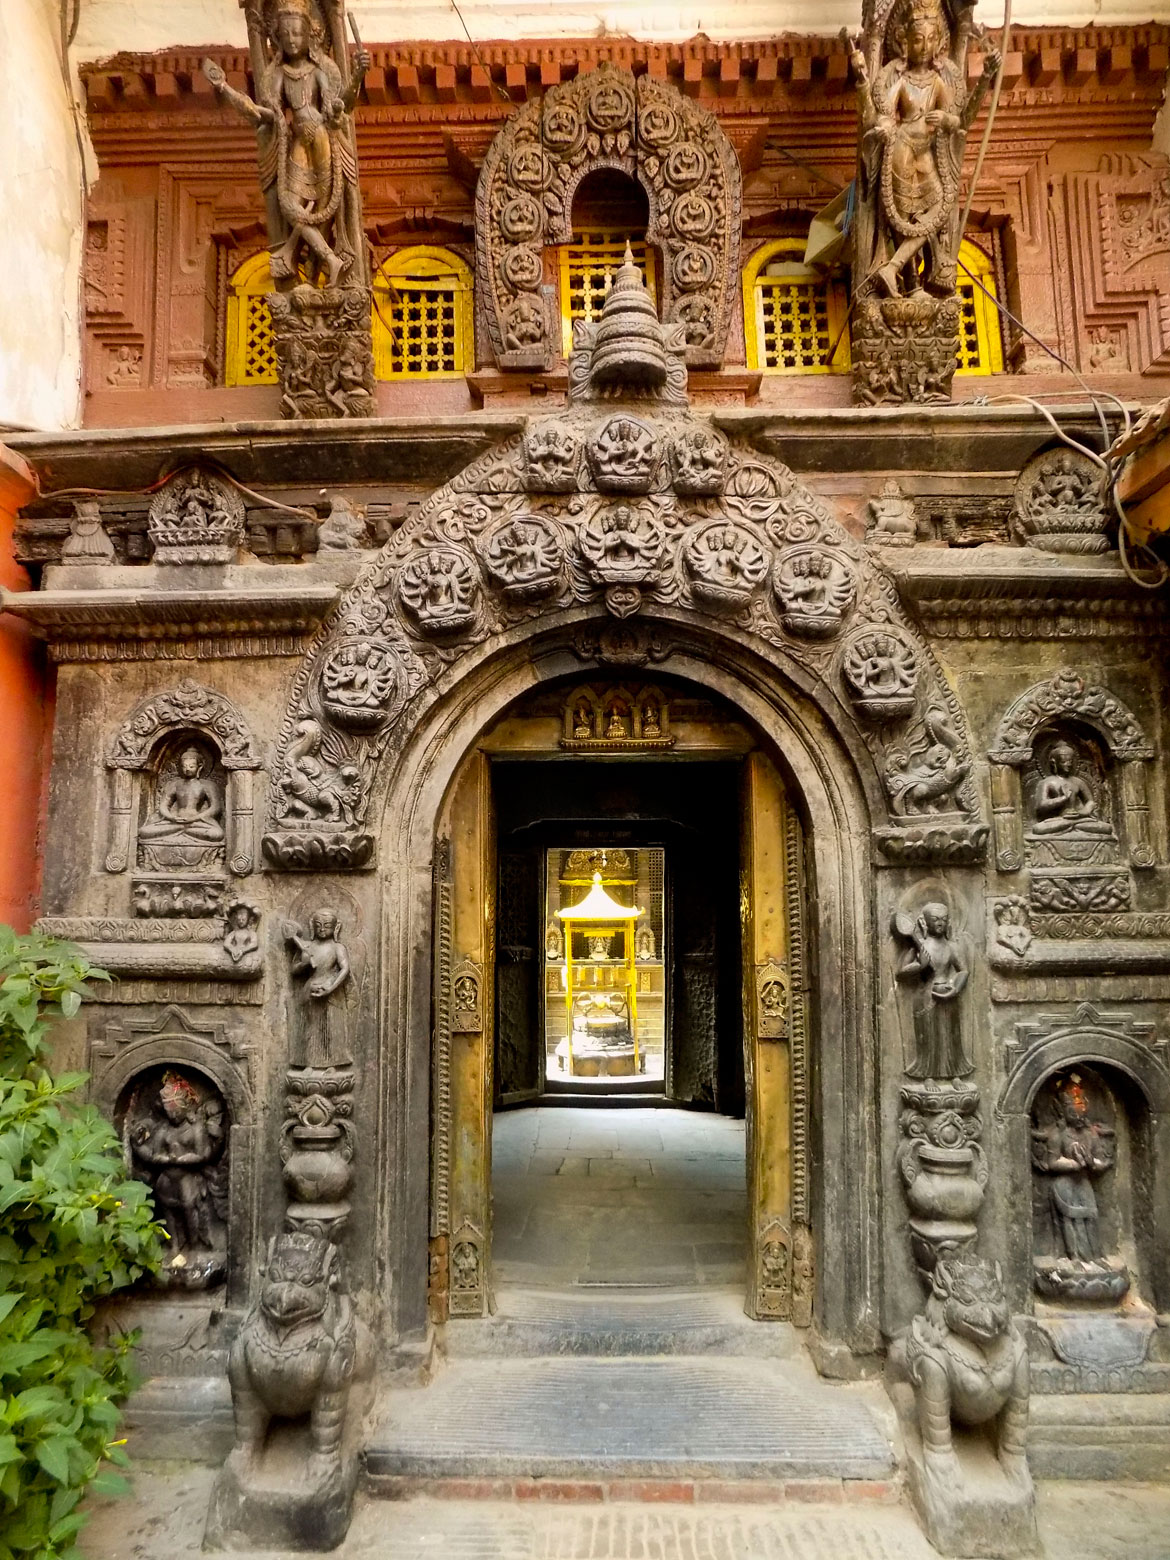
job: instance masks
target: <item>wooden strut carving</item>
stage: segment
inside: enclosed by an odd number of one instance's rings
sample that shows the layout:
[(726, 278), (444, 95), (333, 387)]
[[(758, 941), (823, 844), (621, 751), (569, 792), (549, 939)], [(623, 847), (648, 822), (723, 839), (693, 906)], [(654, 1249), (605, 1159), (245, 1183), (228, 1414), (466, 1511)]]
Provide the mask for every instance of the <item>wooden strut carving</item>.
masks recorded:
[(860, 117), (853, 270), (855, 297), (853, 336), (854, 400), (866, 405), (949, 401), (955, 368), (959, 316), (956, 298), (960, 176), (967, 134), (1000, 59), (993, 49), (986, 53), (982, 76), (971, 91), (966, 86), (966, 57), (974, 27), (971, 0), (865, 0), (862, 37), (851, 58), (857, 80)]
[(351, 65), (346, 44), (344, 0), (244, 0), (256, 99), (231, 87), (221, 66), (206, 58), (202, 69), (221, 99), (255, 126), (268, 231), (270, 267), (275, 288), (270, 307), (281, 378), (283, 415), (294, 418), (335, 418), (373, 416), (375, 405), (370, 315), (372, 298), (358, 174), (353, 109), (372, 58), (360, 46)]
[(496, 359), (501, 368), (547, 368), (558, 354), (559, 326), (542, 295), (542, 246), (571, 241), (573, 197), (582, 179), (599, 168), (614, 168), (641, 182), (651, 206), (646, 240), (662, 249), (661, 319), (683, 327), (689, 366), (720, 366), (738, 283), (742, 200), (739, 161), (715, 118), (665, 82), (604, 63), (514, 112), (498, 133), (483, 164), (476, 192), (477, 285)]

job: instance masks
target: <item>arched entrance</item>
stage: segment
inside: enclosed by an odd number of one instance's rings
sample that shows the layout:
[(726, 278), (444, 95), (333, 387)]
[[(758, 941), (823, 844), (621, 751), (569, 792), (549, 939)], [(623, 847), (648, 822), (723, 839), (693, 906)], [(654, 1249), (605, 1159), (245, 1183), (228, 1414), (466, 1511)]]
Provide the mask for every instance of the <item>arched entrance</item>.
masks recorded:
[[(457, 975), (442, 885), (452, 869), (440, 824), (461, 764), (522, 694), (546, 684), (631, 676), (676, 679), (728, 701), (783, 779), (787, 809), (803, 824), (808, 878), (817, 887), (805, 980), (755, 900), (760, 939), (743, 962), (788, 975), (790, 1005), (806, 988), (817, 997), (807, 1111), (818, 1137), (796, 1152), (806, 1108), (792, 1118), (793, 1077), (783, 1038), (759, 1036), (758, 1096), (766, 1058), (784, 1054), (771, 1121), (790, 1120), (787, 1146), (756, 1168), (753, 1309), (789, 1308), (804, 1203), (817, 1243), (814, 1311), (822, 1368), (837, 1369), (838, 1351), (871, 1353), (878, 1343), (879, 1176), (873, 863), (976, 862), (985, 846), (963, 713), (885, 571), (781, 461), (687, 409), (683, 336), (655, 319), (634, 265), (620, 267), (599, 321), (584, 330), (570, 364), (569, 405), (481, 457), (431, 497), (361, 573), (300, 668), (277, 748), (264, 853), (271, 868), (377, 869), (377, 1000), (367, 1008), (369, 1066), (357, 1108), (368, 1126), (354, 1166), (355, 1189), (378, 1214), (360, 1254), (399, 1337), (425, 1328), (428, 1288), (450, 1295), (456, 1261), (471, 1310), (486, 1294), (485, 1154), (458, 1134), (447, 1094), (467, 1089), (463, 1122), (482, 1122), (488, 1098), (482, 1048), (492, 967), (490, 930), (477, 934)], [(746, 1032), (759, 1033), (760, 990), (751, 987)], [(762, 852), (781, 846), (761, 829)], [(474, 868), (490, 884), (490, 862)]]
[[(746, 1202), (695, 1191), (736, 1227), (720, 1231), (630, 1184), (626, 1207), (599, 1233), (587, 1265), (641, 1283), (700, 1281), (705, 1273), (737, 1275), (750, 1316), (811, 1322), (813, 1307), (813, 1240), (810, 1226), (809, 1019), (817, 998), (805, 980), (809, 963), (802, 823), (781, 776), (782, 755), (733, 708), (688, 684), (634, 671), (619, 678), (562, 679), (521, 698), (485, 729), (457, 767), (436, 825), (430, 1302), (434, 1316), (486, 1314), (493, 1290), (492, 1108), (572, 1090), (584, 1101), (606, 1087), (599, 1069), (612, 1063), (643, 1094), (624, 1096), (703, 1107), (746, 1121)], [(634, 891), (649, 904), (643, 920), (647, 942), (635, 964), (634, 948), (559, 926), (553, 906), (580, 901), (594, 869), (630, 905)], [(614, 1265), (608, 1247), (639, 1242), (639, 1208), (645, 1240), (682, 1244), (692, 1229), (720, 1250), (705, 1270), (693, 1260), (653, 1263), (648, 1249)], [(580, 1218), (570, 1240), (555, 1243), (539, 1282), (589, 1283)], [(607, 1049), (604, 1026), (615, 1022), (630, 1044)], [(580, 1163), (566, 1158), (560, 1168), (573, 1176)]]

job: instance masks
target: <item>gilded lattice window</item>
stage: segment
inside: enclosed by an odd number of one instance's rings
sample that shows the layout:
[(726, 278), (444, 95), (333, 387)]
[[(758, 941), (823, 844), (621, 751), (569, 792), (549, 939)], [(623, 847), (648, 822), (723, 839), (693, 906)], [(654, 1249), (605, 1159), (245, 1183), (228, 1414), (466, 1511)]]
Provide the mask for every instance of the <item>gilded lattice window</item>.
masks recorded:
[[(960, 304), (960, 317), (957, 372), (961, 374), (986, 374), (1002, 372), (1004, 367), (1000, 314), (991, 298), (999, 296), (993, 260), (984, 250), (970, 241), (964, 240), (960, 247), (957, 287)], [(977, 286), (972, 276), (982, 285)]]
[(653, 253), (644, 241), (613, 229), (585, 228), (574, 234), (571, 244), (562, 246), (559, 252), (563, 350), (566, 357), (572, 349), (572, 327), (576, 320), (591, 320), (599, 315), (612, 280), (624, 260), (627, 241), (652, 298), (656, 302), (656, 277)]
[(843, 282), (803, 263), (803, 240), (783, 239), (765, 244), (751, 257), (743, 277), (745, 337), (748, 366), (772, 374), (802, 374), (846, 371), (850, 366), (846, 294)]
[(457, 256), (446, 249), (421, 246), (397, 251), (379, 268), (374, 278), (373, 344), (375, 375), (380, 380), (447, 377), (465, 374), (473, 365), (473, 296), (471, 272)]
[(264, 250), (241, 263), (229, 279), (227, 294), (224, 383), (229, 386), (277, 383), (278, 368), (270, 314), (266, 296), (272, 289), (268, 253)]

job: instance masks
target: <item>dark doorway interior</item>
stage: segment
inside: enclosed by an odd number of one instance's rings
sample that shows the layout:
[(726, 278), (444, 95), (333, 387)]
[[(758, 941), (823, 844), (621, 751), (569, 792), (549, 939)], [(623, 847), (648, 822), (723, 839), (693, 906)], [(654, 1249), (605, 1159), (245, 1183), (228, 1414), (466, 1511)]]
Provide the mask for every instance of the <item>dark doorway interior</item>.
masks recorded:
[(493, 785), (498, 831), (495, 1106), (529, 1103), (551, 1095), (545, 1067), (542, 994), (545, 977), (545, 872), (549, 850), (660, 847), (664, 853), (665, 1077), (640, 1089), (661, 1092), (670, 1101), (740, 1117), (745, 1109), (738, 892), (740, 765), (730, 761), (560, 760), (504, 760), (493, 762)]

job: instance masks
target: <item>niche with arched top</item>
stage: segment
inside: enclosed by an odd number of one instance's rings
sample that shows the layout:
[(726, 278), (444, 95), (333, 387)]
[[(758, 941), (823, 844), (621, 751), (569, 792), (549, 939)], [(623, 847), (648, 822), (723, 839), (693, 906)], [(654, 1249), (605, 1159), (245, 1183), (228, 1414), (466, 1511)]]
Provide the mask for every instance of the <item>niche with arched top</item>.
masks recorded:
[(127, 1169), (152, 1189), (156, 1216), (167, 1232), (162, 1265), (155, 1283), (168, 1290), (204, 1290), (220, 1286), (227, 1279), (229, 1214), (229, 1142), (232, 1124), (228, 1104), (216, 1083), (202, 1069), (187, 1065), (151, 1065), (132, 1076), (119, 1093), (114, 1112), (115, 1125), (121, 1136)]
[(1149, 1173), (1148, 1125), (1144, 1097), (1131, 1080), (1112, 1070), (1076, 1062), (1050, 1074), (1036, 1091), (1030, 1119), (1033, 1231), (1033, 1274), (1037, 1294), (1055, 1302), (1119, 1303), (1130, 1291), (1141, 1268), (1138, 1235), (1142, 1233), (1143, 1188)]

